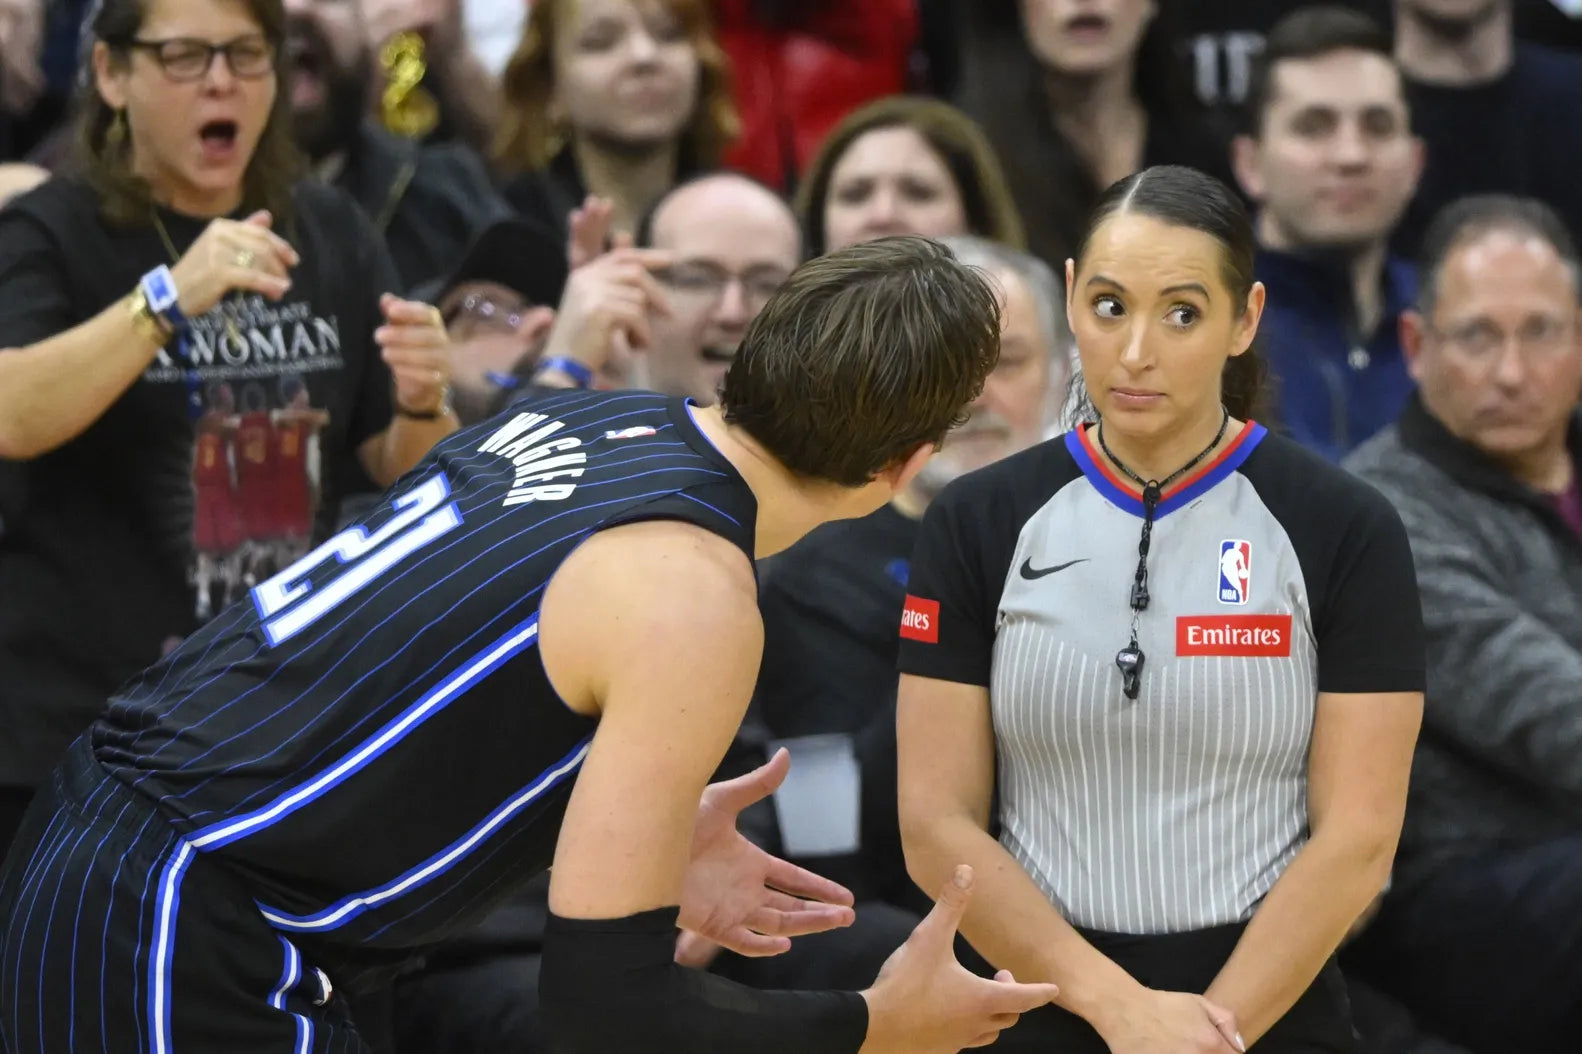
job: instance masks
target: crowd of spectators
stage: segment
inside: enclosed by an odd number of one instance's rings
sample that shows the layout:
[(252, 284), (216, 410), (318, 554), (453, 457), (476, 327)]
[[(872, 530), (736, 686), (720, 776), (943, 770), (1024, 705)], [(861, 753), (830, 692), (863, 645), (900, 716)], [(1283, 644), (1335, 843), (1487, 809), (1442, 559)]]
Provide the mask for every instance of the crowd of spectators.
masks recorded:
[[(908, 492), (870, 518), (827, 526), (759, 568), (767, 643), (754, 705), (722, 772), (741, 772), (787, 744), (794, 776), (751, 821), (756, 839), (856, 892), (858, 924), (754, 961), (682, 936), (678, 960), (760, 986), (858, 988), (868, 982), (929, 906), (907, 875), (896, 805), (896, 634), (919, 517), (949, 481), (1068, 429), (1080, 386), (1062, 276), (1095, 201), (1112, 183), (1150, 165), (1187, 165), (1221, 179), (1252, 208), (1267, 302), (1258, 344), (1269, 367), (1270, 426), (1376, 486), (1399, 510), (1412, 542), (1428, 637), (1428, 691), (1405, 828), (1389, 887), (1339, 956), (1369, 1054), (1562, 1054), (1582, 1037), (1582, 270), (1582, 4), (1552, 0), (802, 0), (0, 0), (0, 853), (49, 767), (116, 686), (345, 521), (441, 438), (545, 387), (644, 388), (708, 403), (755, 315), (804, 259), (890, 233), (935, 236), (993, 277), (1004, 298), (1003, 356), (967, 420)], [(546, 892), (531, 887), (377, 991), (351, 993), (368, 1039), (387, 1054), (542, 1050), (534, 999)], [(193, 332), (167, 348), (155, 313), (124, 300), (158, 266), (175, 276)], [(419, 40), (422, 80), (407, 77), (389, 44)], [(400, 115), (427, 104), (434, 118), (416, 131)]]

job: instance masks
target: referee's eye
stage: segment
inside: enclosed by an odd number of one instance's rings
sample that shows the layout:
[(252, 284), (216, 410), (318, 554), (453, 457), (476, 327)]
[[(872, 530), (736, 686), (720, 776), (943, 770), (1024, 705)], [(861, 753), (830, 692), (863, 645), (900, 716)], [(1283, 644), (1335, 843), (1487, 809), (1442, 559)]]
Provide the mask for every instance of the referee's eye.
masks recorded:
[(1124, 315), (1124, 309), (1117, 298), (1109, 295), (1101, 295), (1093, 301), (1093, 310), (1099, 317), (1107, 319), (1116, 319)]

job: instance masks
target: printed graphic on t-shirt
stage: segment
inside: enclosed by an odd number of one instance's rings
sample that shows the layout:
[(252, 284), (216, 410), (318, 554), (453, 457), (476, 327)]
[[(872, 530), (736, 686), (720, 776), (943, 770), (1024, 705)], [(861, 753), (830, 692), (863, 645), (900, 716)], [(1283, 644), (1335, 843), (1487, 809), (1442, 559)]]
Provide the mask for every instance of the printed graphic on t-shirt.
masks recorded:
[(300, 376), (287, 374), (273, 387), (254, 380), (243, 385), (240, 401), (230, 381), (212, 381), (207, 390), (206, 409), (195, 425), (193, 471), (193, 581), (197, 595), (196, 617), (206, 619), (260, 582), (307, 552), (320, 495), (321, 463), (318, 434), (329, 422), (329, 412), (311, 407), (309, 390)]
[(337, 319), (316, 317), (309, 302), (274, 304), (258, 296), (227, 300), (194, 321), (185, 347), (190, 367), (175, 346), (162, 350), (144, 379), (199, 386), (202, 408), (194, 423), (192, 472), (192, 562), (189, 574), (196, 593), (195, 617), (205, 620), (308, 551), (322, 491), (321, 433), (331, 424), (330, 411), (314, 406), (314, 375), (344, 370)]

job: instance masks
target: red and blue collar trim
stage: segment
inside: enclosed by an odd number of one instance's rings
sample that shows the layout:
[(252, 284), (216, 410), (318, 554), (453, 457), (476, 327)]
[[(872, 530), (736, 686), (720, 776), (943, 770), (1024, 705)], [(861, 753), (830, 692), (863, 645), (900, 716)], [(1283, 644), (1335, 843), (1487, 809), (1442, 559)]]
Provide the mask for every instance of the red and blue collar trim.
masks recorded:
[[(1212, 461), (1166, 491), (1155, 513), (1156, 520), (1188, 504), (1237, 471), (1268, 433), (1266, 427), (1249, 420), (1225, 449)], [(1084, 424), (1068, 432), (1064, 439), (1068, 450), (1091, 485), (1115, 506), (1141, 519), (1145, 513), (1140, 491), (1109, 470), (1098, 453), (1089, 434), (1090, 424)]]

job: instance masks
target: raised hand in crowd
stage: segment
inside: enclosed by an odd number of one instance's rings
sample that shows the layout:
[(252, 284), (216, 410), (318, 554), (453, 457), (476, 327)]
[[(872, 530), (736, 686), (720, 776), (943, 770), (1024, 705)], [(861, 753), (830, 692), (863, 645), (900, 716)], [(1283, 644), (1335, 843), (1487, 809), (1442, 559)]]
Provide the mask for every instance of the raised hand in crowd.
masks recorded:
[(568, 218), (568, 262), (570, 274), (558, 308), (556, 321), (541, 357), (535, 382), (548, 387), (567, 387), (588, 383), (583, 374), (597, 378), (598, 387), (625, 387), (632, 353), (646, 348), (651, 340), (649, 313), (670, 314), (669, 304), (653, 272), (674, 262), (671, 254), (658, 250), (633, 248), (631, 235), (620, 231), (610, 238), (613, 210), (611, 202), (591, 195)]
[(414, 32), (426, 41), (425, 58), (428, 70), (423, 84), (438, 97), (443, 116), (452, 122), (460, 137), (482, 152), (487, 152), (491, 145), (500, 104), (496, 78), (481, 64), (466, 35), (462, 0), (362, 0), (365, 41), (370, 54), (377, 57), (385, 44), (399, 33)]
[(190, 318), (206, 312), (233, 290), (248, 290), (278, 301), (291, 287), (289, 270), (301, 261), (294, 248), (271, 229), (272, 217), (267, 211), (258, 211), (241, 221), (214, 219), (171, 270), (182, 312)]
[[(992, 981), (971, 973), (955, 959), (954, 938), (971, 896), (972, 868), (960, 865), (943, 888), (934, 907), (900, 948), (887, 960), (873, 986), (863, 993), (870, 1009), (869, 1037), (859, 1054), (941, 1054), (990, 1045), (1023, 1014), (1052, 1002), (1060, 991), (1054, 984), (1017, 984), (1009, 971), (1000, 970)], [(1183, 1048), (1169, 1048), (1175, 1054)]]
[[(614, 208), (611, 200), (590, 194), (581, 206), (573, 210), (568, 217), (568, 268), (573, 271), (593, 261), (611, 248), (610, 237)], [(631, 237), (623, 232), (617, 235), (617, 244), (624, 248), (632, 244)]]
[(402, 299), (386, 292), (381, 296), (380, 307), (386, 321), (374, 334), (384, 360), (394, 377), (396, 410), (408, 415), (424, 417), (441, 413), (445, 407), (452, 371), (450, 340), (438, 309), (426, 303)]
[(44, 89), (45, 79), (40, 60), (44, 28), (44, 0), (0, 0), (0, 111), (21, 114), (27, 113)]

